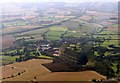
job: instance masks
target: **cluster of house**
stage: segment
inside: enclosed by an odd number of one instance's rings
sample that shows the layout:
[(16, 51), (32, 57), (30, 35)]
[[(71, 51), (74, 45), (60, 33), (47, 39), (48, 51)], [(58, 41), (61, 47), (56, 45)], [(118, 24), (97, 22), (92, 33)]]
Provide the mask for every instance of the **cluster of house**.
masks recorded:
[(40, 46), (40, 51), (45, 53), (47, 55), (55, 56), (59, 56), (60, 54), (59, 48), (57, 47), (53, 47), (49, 45), (51, 44), (43, 44), (41, 45)]
[(78, 43), (82, 44), (87, 42), (84, 41), (86, 41), (91, 45), (93, 45), (89, 43), (92, 43), (90, 42), (95, 43), (93, 42), (88, 38), (89, 39), (79, 38), (74, 39), (76, 40), (70, 39), (66, 39), (68, 38), (61, 40), (63, 41), (59, 41), (59, 44), (61, 44), (60, 48), (59, 46), (58, 48), (54, 42), (54, 44), (52, 47), (51, 42), (48, 43), (47, 41), (45, 44), (45, 42), (40, 45), (40, 49), (42, 53), (43, 52), (46, 54), (44, 55), (59, 56), (56, 61), (55, 59), (53, 62), (59, 61), (57, 62), (61, 61), (59, 62), (64, 62), (64, 63), (69, 65), (70, 67), (70, 65), (76, 67), (81, 67), (80, 64), (84, 65), (85, 63), (86, 65), (87, 60), (87, 56), (85, 56), (87, 55), (83, 56), (84, 54), (82, 53), (82, 49), (79, 45)]

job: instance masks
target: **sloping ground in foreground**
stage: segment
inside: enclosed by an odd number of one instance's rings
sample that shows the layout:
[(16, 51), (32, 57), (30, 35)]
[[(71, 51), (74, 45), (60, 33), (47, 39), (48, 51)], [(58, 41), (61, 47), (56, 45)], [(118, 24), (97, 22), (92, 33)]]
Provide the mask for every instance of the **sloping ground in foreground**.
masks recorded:
[[(19, 69), (27, 70), (25, 72), (19, 75), (12, 78), (5, 79), (2, 81), (86, 81), (94, 79), (101, 80), (99, 79), (104, 79), (107, 77), (102, 75), (101, 75), (98, 73), (94, 71), (89, 71), (73, 72), (53, 72), (48, 69), (41, 64), (45, 64), (53, 62), (51, 61), (53, 60), (39, 59), (31, 59), (33, 60), (29, 60), (24, 62), (18, 62), (8, 65)], [(4, 71), (3, 69), (2, 71)], [(8, 71), (7, 73), (9, 73)]]
[(106, 79), (106, 76), (101, 75), (98, 73), (94, 71), (82, 71), (80, 72), (57, 72), (49, 74), (45, 76), (40, 79), (42, 81), (91, 81), (93, 79), (99, 80), (104, 79)]
[[(31, 60), (30, 60), (22, 62), (18, 62), (8, 65), (16, 68), (20, 68), (27, 71), (25, 71), (25, 72), (20, 75), (14, 77), (12, 78), (2, 80), (5, 81), (3, 80), (7, 81), (27, 81), (34, 80), (34, 77), (42, 76), (41, 77), (51, 72), (51, 71), (46, 68), (40, 64), (51, 63), (52, 61), (53, 60), (39, 59), (33, 59)], [(2, 72), (4, 71), (3, 69)], [(9, 75), (9, 72), (8, 73)]]

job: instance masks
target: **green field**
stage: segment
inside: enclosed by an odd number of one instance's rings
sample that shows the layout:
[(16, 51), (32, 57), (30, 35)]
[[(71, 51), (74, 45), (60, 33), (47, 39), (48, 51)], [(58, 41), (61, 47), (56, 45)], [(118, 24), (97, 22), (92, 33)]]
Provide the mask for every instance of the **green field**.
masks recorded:
[(5, 27), (18, 26), (25, 26), (29, 23), (22, 21), (13, 21), (15, 22), (11, 22), (3, 23)]
[(0, 56), (0, 60), (1, 59), (7, 60), (16, 61), (14, 60), (20, 56)]
[(56, 40), (60, 40), (61, 38), (60, 37), (52, 36), (46, 36), (44, 37), (48, 40), (52, 40), (50, 41), (54, 40), (52, 41)]
[(97, 34), (116, 34), (114, 32), (106, 30), (103, 31)]
[(49, 40), (60, 40), (63, 34), (67, 31), (68, 31), (68, 28), (62, 27), (50, 27), (50, 30), (45, 34), (45, 38)]
[(2, 63), (3, 64), (8, 64), (12, 62), (15, 62), (16, 58), (20, 57), (18, 56), (0, 56), (0, 60)]
[(40, 35), (48, 31), (50, 29), (48, 28), (41, 28), (39, 29), (33, 30), (31, 31), (23, 32), (22, 35)]
[(118, 35), (109, 35), (105, 34), (107, 35), (93, 35), (93, 37), (98, 38), (99, 36), (99, 38), (112, 39), (118, 39)]
[(48, 32), (44, 35), (49, 36), (58, 36), (59, 37), (63, 34), (65, 33), (62, 31), (50, 31)]
[(10, 28), (5, 28), (2, 30), (3, 34), (8, 34), (12, 33), (21, 32), (28, 30), (28, 29), (23, 28), (19, 27), (20, 28), (16, 27), (12, 27)]
[(43, 37), (41, 35), (48, 31), (50, 29), (46, 28), (40, 28), (42, 29), (38, 29), (34, 30), (21, 33), (17, 33), (17, 34), (13, 36), (17, 39), (15, 40), (22, 39), (23, 39), (23, 38), (27, 40), (28, 41), (35, 41), (43, 39)]
[(99, 27), (98, 24), (94, 24), (84, 21), (83, 21), (80, 19), (77, 19), (69, 21), (62, 23), (60, 24), (62, 25), (58, 25), (55, 27), (67, 27), (69, 31), (81, 31), (83, 33), (87, 33), (87, 34), (91, 33), (96, 30), (98, 30)]
[(48, 59), (52, 59), (54, 58), (49, 56), (43, 55), (37, 57), (40, 57), (38, 58)]
[(75, 37), (79, 37), (83, 35), (82, 33), (78, 32), (68, 32), (63, 36), (67, 37), (71, 36)]
[(109, 47), (107, 46), (113, 44), (118, 45), (118, 42), (120, 41), (116, 40), (108, 40), (107, 42), (107, 40), (100, 45), (102, 46)]
[(50, 27), (50, 30), (53, 31), (68, 31), (68, 28), (62, 27)]

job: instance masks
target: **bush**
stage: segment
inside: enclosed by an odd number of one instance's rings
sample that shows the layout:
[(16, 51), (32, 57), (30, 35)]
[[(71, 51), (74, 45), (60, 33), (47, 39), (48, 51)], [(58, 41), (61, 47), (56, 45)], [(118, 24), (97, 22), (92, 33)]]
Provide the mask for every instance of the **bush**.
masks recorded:
[(92, 79), (92, 82), (96, 82), (96, 79)]

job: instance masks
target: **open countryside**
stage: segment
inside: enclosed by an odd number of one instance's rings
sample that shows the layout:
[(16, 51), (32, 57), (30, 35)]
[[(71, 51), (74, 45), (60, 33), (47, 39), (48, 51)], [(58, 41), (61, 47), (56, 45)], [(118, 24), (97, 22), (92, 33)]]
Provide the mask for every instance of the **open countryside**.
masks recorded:
[(118, 21), (118, 2), (101, 2), (103, 3), (93, 2), (78, 3), (56, 2), (24, 3), (15, 3), (9, 3), (3, 4), (2, 8), (3, 12), (0, 12), (2, 23), (0, 27), (1, 37), (2, 46), (0, 54), (0, 61), (2, 62), (0, 65), (0, 69), (2, 69), (2, 73), (0, 75), (0, 80), (5, 82), (10, 81), (28, 81), (32, 82), (43, 81), (78, 81), (99, 82), (104, 82), (108, 81), (113, 82), (120, 82), (120, 45), (119, 41), (120, 39), (118, 31), (119, 24)]

